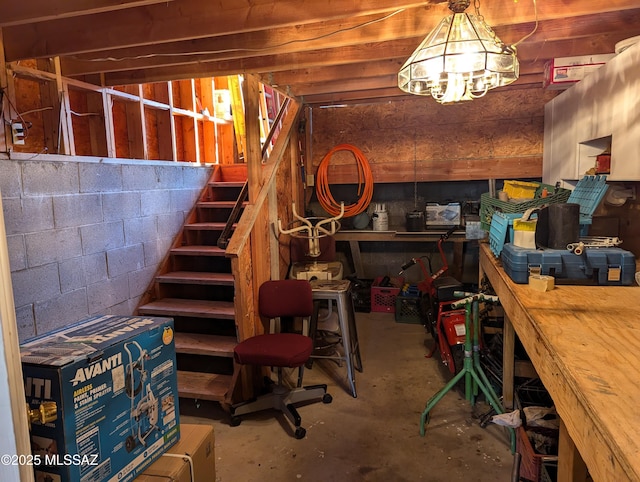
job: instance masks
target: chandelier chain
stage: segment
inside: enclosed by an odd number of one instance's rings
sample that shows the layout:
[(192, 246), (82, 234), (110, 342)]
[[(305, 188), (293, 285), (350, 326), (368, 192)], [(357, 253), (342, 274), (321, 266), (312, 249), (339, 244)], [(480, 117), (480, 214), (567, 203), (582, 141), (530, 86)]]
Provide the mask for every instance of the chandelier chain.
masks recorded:
[(486, 23), (483, 16), (480, 12), (480, 0), (474, 0), (474, 5), (476, 17), (477, 17), (479, 21), (486, 25)]

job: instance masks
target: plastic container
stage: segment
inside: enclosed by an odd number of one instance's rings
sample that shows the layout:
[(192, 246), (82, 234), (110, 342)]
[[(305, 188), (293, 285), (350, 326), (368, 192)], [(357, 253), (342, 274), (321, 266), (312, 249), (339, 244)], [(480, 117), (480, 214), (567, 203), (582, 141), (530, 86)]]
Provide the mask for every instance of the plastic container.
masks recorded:
[(517, 218), (513, 220), (513, 225), (514, 237), (513, 244), (520, 247), (534, 249), (536, 248), (535, 235), (537, 219), (532, 219), (533, 210), (534, 208), (530, 208), (525, 212), (521, 218)]
[(532, 199), (535, 197), (536, 193), (539, 183), (532, 182), (518, 181), (506, 180), (508, 181), (504, 181), (503, 190), (510, 198), (523, 199)]
[(406, 213), (406, 230), (409, 232), (418, 232), (423, 230), (425, 225), (424, 216), (424, 212), (415, 210), (414, 211)]
[(373, 222), (373, 231), (388, 231), (388, 213), (386, 209), (386, 205), (383, 203), (379, 204), (375, 204), (374, 212), (372, 216)]
[(466, 239), (484, 239), (487, 233), (483, 230), (481, 225), (479, 215), (465, 215), (464, 217), (465, 235)]
[(391, 286), (380, 286), (380, 283), (383, 279), (383, 277), (376, 277), (371, 287), (371, 312), (380, 312), (395, 313), (396, 299), (404, 283), (404, 278), (400, 277), (394, 277), (390, 278), (390, 282)]
[(422, 320), (420, 306), (420, 302), (421, 298), (418, 296), (397, 296), (395, 303), (395, 321), (399, 323), (407, 323), (418, 324), (422, 323)]

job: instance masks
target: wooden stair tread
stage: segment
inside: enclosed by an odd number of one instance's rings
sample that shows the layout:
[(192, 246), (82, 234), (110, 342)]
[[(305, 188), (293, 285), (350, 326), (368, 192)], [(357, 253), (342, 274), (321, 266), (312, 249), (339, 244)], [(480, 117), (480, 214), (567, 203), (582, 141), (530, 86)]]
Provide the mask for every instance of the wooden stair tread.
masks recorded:
[(170, 298), (164, 298), (146, 304), (138, 308), (140, 313), (146, 315), (181, 316), (186, 316), (206, 318), (235, 319), (234, 302), (201, 300)]
[(233, 351), (237, 343), (236, 337), (204, 334), (175, 332), (175, 347), (177, 353), (181, 353), (212, 356), (227, 357), (233, 357)]
[(231, 188), (241, 188), (244, 186), (245, 182), (237, 181), (213, 181), (208, 183), (209, 187), (226, 188), (224, 187)]
[[(222, 222), (197, 222), (195, 223), (184, 224), (184, 229), (191, 230), (221, 230), (225, 229), (226, 223)], [(238, 225), (234, 223), (232, 226), (234, 228)]]
[[(231, 209), (236, 206), (236, 201), (202, 201), (197, 203), (197, 206), (203, 208), (218, 208)], [(242, 207), (246, 207), (248, 203), (243, 201)]]
[(176, 247), (171, 249), (171, 254), (183, 255), (188, 256), (225, 256), (225, 250), (217, 246), (205, 245), (189, 245), (187, 246), (182, 246)]
[(225, 375), (208, 373), (192, 372), (178, 370), (177, 374), (178, 382), (178, 389), (179, 397), (221, 402), (225, 400), (225, 396), (229, 389), (232, 379), (232, 375)]
[(163, 274), (156, 277), (159, 282), (171, 283), (188, 284), (224, 285), (234, 285), (234, 278), (232, 274), (228, 273), (197, 272), (193, 271), (176, 271)]

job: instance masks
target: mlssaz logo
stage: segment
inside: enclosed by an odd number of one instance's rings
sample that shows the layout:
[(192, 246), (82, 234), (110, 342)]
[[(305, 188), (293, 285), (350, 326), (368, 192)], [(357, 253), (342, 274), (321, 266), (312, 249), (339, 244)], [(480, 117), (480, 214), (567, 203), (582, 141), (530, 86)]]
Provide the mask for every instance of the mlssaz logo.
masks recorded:
[(71, 381), (73, 386), (77, 386), (79, 383), (83, 383), (95, 377), (111, 370), (118, 366), (122, 365), (122, 353), (117, 353), (104, 360), (101, 360), (86, 367), (80, 368), (77, 369), (75, 376)]

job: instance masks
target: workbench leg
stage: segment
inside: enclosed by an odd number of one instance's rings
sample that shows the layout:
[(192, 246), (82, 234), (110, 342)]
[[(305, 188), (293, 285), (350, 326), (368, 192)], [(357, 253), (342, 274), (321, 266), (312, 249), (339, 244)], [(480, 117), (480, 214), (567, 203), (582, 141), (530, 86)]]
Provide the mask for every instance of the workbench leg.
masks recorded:
[(558, 471), (557, 478), (558, 482), (585, 482), (587, 479), (587, 467), (569, 434), (563, 421), (560, 420), (559, 442), (558, 451)]
[(364, 279), (364, 272), (359, 245), (359, 241), (350, 240), (349, 243), (350, 249), (355, 271), (356, 277), (360, 279)]
[(454, 278), (461, 281), (463, 276), (464, 268), (463, 263), (464, 265), (464, 243), (461, 241), (454, 241), (453, 244), (453, 266), (455, 267), (455, 271), (451, 274)]
[(503, 334), (503, 404), (506, 412), (508, 412), (514, 409), (514, 358), (515, 336), (515, 332), (512, 324), (505, 313), (504, 319)]

